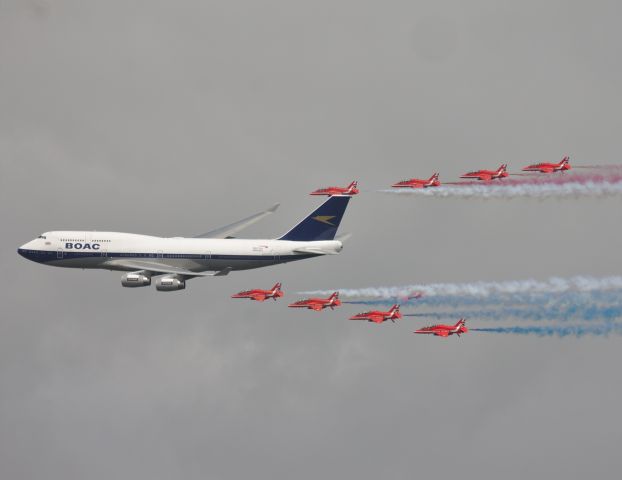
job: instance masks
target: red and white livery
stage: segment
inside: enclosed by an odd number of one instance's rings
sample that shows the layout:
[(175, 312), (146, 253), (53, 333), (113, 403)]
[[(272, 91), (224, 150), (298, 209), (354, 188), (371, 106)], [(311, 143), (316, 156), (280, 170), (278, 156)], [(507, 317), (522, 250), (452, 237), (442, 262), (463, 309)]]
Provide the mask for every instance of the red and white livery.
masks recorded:
[(422, 328), (412, 333), (421, 334), (431, 334), (436, 336), (445, 337), (455, 334), (460, 338), (460, 334), (469, 332), (466, 326), (466, 320), (462, 318), (454, 325), (434, 325)]
[(331, 310), (341, 305), (341, 301), (339, 299), (339, 292), (335, 292), (327, 298), (311, 298), (300, 300), (288, 305), (288, 307), (293, 308), (305, 308), (310, 309), (316, 311), (321, 311), (326, 308), (331, 308)]
[(527, 166), (522, 169), (522, 171), (531, 172), (551, 173), (570, 170), (572, 168), (569, 162), (569, 157), (565, 156), (559, 163), (540, 163)]
[(310, 195), (318, 195), (331, 196), (335, 195), (350, 196), (355, 195), (359, 193), (357, 186), (358, 185), (357, 181), (353, 181), (346, 187), (329, 187), (316, 190), (310, 193)]
[(439, 178), (439, 173), (435, 173), (427, 180), (414, 178), (398, 182), (392, 185), (393, 188), (420, 188), (437, 187), (441, 185)]
[(508, 177), (509, 173), (507, 171), (507, 164), (502, 164), (498, 169), (494, 171), (488, 170), (479, 170), (466, 173), (459, 178), (468, 179), (475, 179), (483, 181), (489, 181), (493, 179), (498, 179)]
[(389, 320), (395, 323), (395, 319), (400, 319), (403, 317), (399, 311), (400, 306), (397, 304), (392, 306), (388, 312), (378, 311), (371, 311), (360, 313), (351, 317), (350, 316), (350, 320), (363, 320), (376, 323), (382, 323)]
[(279, 282), (274, 285), (271, 290), (254, 289), (240, 292), (231, 296), (231, 298), (247, 298), (256, 301), (264, 302), (267, 299), (272, 298), (275, 302), (280, 296), (281, 298), (284, 294), (281, 289), (281, 283)]

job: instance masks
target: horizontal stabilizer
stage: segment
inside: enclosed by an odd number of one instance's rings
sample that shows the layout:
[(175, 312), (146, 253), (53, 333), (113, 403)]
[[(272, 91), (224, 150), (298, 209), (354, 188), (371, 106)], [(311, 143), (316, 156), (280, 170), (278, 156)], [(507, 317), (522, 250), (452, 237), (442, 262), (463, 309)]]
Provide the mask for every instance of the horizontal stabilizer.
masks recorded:
[(340, 252), (338, 252), (334, 250), (327, 250), (317, 247), (301, 247), (293, 250), (296, 253), (306, 254), (306, 253), (322, 255), (336, 255)]
[(344, 234), (337, 235), (335, 238), (335, 240), (337, 240), (343, 243), (344, 242), (348, 240), (352, 235), (352, 233), (342, 233)]

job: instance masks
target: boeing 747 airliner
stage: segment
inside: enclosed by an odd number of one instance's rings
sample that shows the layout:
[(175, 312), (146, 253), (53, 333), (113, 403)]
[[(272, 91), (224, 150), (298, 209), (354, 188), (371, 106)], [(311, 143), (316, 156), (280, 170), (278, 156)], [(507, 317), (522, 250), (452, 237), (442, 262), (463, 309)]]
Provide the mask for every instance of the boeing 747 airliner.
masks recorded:
[(257, 268), (320, 256), (337, 254), (343, 249), (342, 241), (334, 238), (350, 199), (347, 195), (333, 196), (281, 237), (274, 239), (236, 239), (233, 235), (275, 211), (278, 205), (227, 226), (190, 238), (177, 237), (167, 238), (136, 234), (112, 232), (56, 231), (45, 233), (20, 247), (17, 252), (24, 257), (35, 262), (59, 267), (101, 269), (125, 271), (120, 282), (126, 287), (150, 286), (152, 277), (156, 277), (155, 286), (158, 291), (172, 291), (185, 289), (186, 280), (196, 277), (227, 275), (230, 271)]

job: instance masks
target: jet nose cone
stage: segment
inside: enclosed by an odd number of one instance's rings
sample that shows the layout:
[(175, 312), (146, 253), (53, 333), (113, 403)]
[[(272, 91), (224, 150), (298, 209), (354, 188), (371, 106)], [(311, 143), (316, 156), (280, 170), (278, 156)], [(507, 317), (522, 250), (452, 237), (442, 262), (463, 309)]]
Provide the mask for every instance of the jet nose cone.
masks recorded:
[(19, 247), (17, 250), (17, 253), (25, 258), (27, 258), (26, 256), (25, 249), (23, 247)]

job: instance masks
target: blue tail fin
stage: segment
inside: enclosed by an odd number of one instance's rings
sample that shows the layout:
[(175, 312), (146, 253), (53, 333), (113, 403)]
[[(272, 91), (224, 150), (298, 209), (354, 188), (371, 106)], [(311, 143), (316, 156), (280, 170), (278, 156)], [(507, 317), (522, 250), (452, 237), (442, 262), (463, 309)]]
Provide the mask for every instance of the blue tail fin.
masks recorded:
[(350, 196), (331, 196), (319, 207), (279, 239), (279, 240), (302, 241), (333, 240), (350, 199)]

